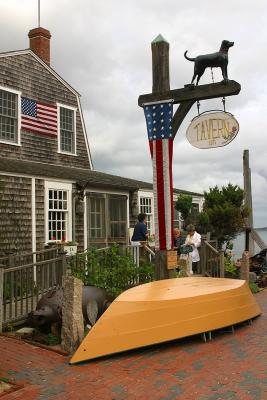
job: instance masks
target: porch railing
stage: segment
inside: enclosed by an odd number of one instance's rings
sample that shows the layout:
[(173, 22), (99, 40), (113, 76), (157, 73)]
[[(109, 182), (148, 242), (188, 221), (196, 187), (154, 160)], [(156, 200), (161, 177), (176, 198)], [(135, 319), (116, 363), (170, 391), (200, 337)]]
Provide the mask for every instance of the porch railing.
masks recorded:
[(219, 277), (224, 278), (224, 252), (216, 249), (212, 244), (216, 245), (214, 240), (213, 243), (203, 239), (200, 249), (200, 274), (204, 276)]
[[(37, 261), (28, 263), (23, 265), (16, 265), (20, 256), (14, 255), (14, 265), (10, 265), (10, 258), (8, 265), (0, 265), (0, 330), (10, 324), (17, 323), (25, 320), (29, 312), (33, 311), (36, 307), (38, 301), (42, 296), (46, 292), (53, 287), (62, 284), (62, 277), (65, 273), (66, 269), (66, 256), (54, 249), (54, 257), (46, 260), (50, 251), (38, 252)], [(36, 253), (24, 254), (22, 259), (24, 262), (31, 257), (35, 257)]]

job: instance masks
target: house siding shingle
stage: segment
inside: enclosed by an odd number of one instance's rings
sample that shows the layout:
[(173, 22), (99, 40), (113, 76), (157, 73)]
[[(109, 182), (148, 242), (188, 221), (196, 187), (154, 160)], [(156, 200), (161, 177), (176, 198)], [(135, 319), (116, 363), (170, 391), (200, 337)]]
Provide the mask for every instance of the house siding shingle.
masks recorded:
[(16, 177), (12, 176), (1, 175), (0, 178), (1, 185), (0, 192), (0, 256), (4, 256), (10, 253), (24, 251), (31, 251), (32, 247), (32, 226), (31, 203), (31, 179), (29, 178)]

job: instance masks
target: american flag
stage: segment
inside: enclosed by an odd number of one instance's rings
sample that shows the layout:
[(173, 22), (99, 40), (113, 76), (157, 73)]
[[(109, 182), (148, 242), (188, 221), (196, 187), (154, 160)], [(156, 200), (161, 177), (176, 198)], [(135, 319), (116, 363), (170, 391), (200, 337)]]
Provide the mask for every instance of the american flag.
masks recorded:
[(48, 105), (25, 97), (21, 97), (21, 128), (28, 131), (35, 132), (53, 137), (57, 136), (57, 106)]
[(153, 166), (153, 178), (155, 231), (155, 245), (157, 249), (166, 250), (170, 250), (173, 246), (173, 194), (172, 171), (173, 145), (172, 119), (173, 113), (173, 103), (168, 101), (168, 102), (153, 104), (144, 106), (144, 111), (146, 120), (148, 137)]

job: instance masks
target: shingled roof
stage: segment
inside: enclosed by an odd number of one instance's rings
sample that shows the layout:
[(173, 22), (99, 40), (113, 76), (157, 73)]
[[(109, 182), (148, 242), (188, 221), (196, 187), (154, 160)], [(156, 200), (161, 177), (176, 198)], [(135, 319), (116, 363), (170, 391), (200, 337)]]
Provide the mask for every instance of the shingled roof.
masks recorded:
[[(23, 174), (41, 178), (67, 180), (72, 181), (83, 187), (88, 186), (109, 189), (117, 189), (133, 191), (140, 189), (152, 190), (153, 186), (152, 183), (145, 182), (109, 174), (93, 170), (70, 167), (61, 166), (36, 162), (32, 162), (16, 159), (12, 159), (5, 157), (0, 157), (0, 172), (19, 174)], [(178, 194), (180, 193), (192, 195), (203, 196), (202, 194), (178, 189), (174, 189), (174, 192)]]

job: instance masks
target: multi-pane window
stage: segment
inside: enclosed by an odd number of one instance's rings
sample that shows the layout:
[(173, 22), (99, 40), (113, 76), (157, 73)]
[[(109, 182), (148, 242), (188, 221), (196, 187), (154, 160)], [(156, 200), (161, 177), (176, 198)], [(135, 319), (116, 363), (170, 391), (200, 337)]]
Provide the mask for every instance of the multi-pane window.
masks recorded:
[(126, 200), (127, 200), (126, 196), (115, 196), (115, 195), (109, 197), (109, 202), (110, 224), (110, 237), (113, 239), (117, 239), (124, 238), (126, 237), (127, 215), (127, 209)]
[(90, 197), (89, 202), (89, 235), (90, 239), (97, 239), (104, 238), (105, 236), (105, 199), (102, 197)]
[(48, 194), (48, 241), (60, 240), (65, 241), (67, 238), (68, 209), (68, 198), (66, 190), (61, 190), (49, 189)]
[(60, 151), (63, 152), (74, 154), (75, 152), (75, 113), (73, 109), (66, 108), (62, 107), (60, 107)]
[(153, 216), (152, 203), (152, 197), (140, 197), (140, 203), (139, 205), (140, 209), (140, 213), (143, 213), (147, 215), (147, 227), (149, 234), (153, 233), (152, 230), (152, 220)]
[(7, 91), (0, 89), (0, 140), (5, 142), (18, 143), (18, 95), (12, 92)]
[(103, 193), (97, 193), (91, 192), (88, 196), (88, 232), (89, 246), (104, 247), (108, 244), (118, 241), (122, 241), (126, 243), (127, 239), (127, 196)]

